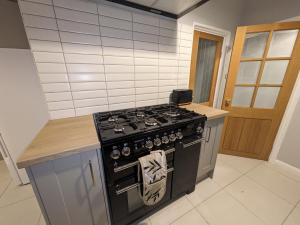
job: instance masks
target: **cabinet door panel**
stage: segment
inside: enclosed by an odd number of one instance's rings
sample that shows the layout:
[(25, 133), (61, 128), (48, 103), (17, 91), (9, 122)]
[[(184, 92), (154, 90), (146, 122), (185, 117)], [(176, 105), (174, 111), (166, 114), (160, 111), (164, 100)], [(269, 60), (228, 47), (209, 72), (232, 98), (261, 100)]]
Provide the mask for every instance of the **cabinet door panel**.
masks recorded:
[(91, 151), (93, 152), (88, 152), (81, 155), (84, 176), (86, 181), (87, 190), (91, 207), (91, 209), (93, 220), (95, 225), (108, 225), (108, 220), (105, 201), (104, 197), (104, 193), (100, 172), (99, 161), (97, 157), (97, 152), (95, 151)]
[(208, 121), (205, 128), (205, 134), (204, 139), (202, 143), (201, 153), (199, 162), (198, 173), (198, 177), (200, 177), (209, 171), (211, 167), (211, 163), (214, 149), (214, 144), (216, 132), (216, 129), (214, 125), (211, 121)]
[(201, 150), (199, 162), (197, 178), (197, 182), (204, 178), (206, 174), (214, 169), (216, 161), (216, 158), (219, 150), (219, 146), (220, 142), (224, 119), (222, 118), (220, 119), (216, 119), (208, 121), (207, 121), (203, 135), (204, 139), (201, 146)]
[(57, 177), (57, 181), (61, 191), (71, 224), (72, 225), (83, 225), (81, 224), (89, 225), (93, 225), (92, 217), (90, 209), (89, 197), (86, 188), (86, 183), (84, 173), (84, 169), (88, 166), (81, 162), (80, 153), (69, 157), (56, 160), (53, 163), (55, 172)]
[(43, 212), (43, 216), (47, 215), (47, 219), (45, 218), (46, 221), (49, 221), (50, 225), (54, 224), (57, 225), (70, 225), (68, 216), (67, 215), (66, 208), (64, 204), (64, 200), (61, 196), (61, 192), (58, 184), (57, 186), (57, 181), (53, 165), (51, 161), (44, 163), (35, 165), (30, 168), (31, 172), (35, 180), (33, 181), (36, 187), (37, 193), (40, 197), (41, 203), (46, 212), (47, 213)]
[(102, 185), (100, 175), (98, 156), (96, 150), (92, 151), (81, 153), (32, 166), (31, 171), (34, 183), (42, 204), (45, 211), (44, 215), (48, 217), (49, 225), (107, 225), (108, 223)]

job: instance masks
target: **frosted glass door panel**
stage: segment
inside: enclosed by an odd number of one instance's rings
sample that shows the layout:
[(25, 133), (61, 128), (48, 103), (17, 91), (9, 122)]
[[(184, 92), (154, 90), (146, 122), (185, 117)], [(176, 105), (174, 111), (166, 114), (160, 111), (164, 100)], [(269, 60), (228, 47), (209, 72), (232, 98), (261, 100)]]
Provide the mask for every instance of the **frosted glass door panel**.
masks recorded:
[(271, 109), (275, 106), (278, 94), (280, 90), (280, 87), (259, 87), (257, 93), (257, 94), (254, 105), (255, 108), (267, 108)]
[(239, 71), (237, 77), (236, 83), (239, 84), (255, 84), (256, 82), (260, 66), (261, 61), (254, 61), (252, 62), (241, 62), (240, 64)]
[(265, 64), (260, 84), (282, 84), (283, 79), (285, 75), (289, 60), (277, 60), (275, 61), (266, 61)]
[(244, 45), (243, 49), (242, 58), (261, 58), (263, 55), (265, 48), (267, 40), (269, 34), (268, 32), (265, 32), (261, 33), (252, 33), (246, 34)]
[(275, 31), (273, 34), (271, 43), (270, 48), (268, 53), (268, 57), (289, 57), (291, 56), (294, 45), (298, 32), (298, 30), (287, 30), (283, 31)]
[(234, 93), (232, 101), (232, 106), (239, 107), (249, 107), (251, 103), (252, 95), (253, 95), (254, 87), (235, 87)]
[(213, 72), (215, 61), (215, 56), (217, 44), (217, 42), (215, 41), (199, 38), (198, 51), (197, 64), (196, 75), (196, 79), (194, 89), (194, 102), (197, 103), (204, 103), (209, 101)]

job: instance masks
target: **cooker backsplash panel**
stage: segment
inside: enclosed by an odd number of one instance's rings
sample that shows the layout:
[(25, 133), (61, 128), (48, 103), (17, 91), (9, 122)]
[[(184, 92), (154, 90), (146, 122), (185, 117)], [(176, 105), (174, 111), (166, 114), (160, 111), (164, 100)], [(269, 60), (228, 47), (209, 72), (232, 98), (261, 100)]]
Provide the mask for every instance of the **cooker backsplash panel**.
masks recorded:
[(192, 27), (187, 25), (179, 24), (175, 21), (156, 16), (144, 15), (137, 12), (85, 1), (75, 0), (38, 0), (26, 1), (20, 0), (19, 2), (24, 24), (48, 106), (51, 119), (78, 116), (103, 111), (157, 104), (169, 102), (168, 96), (173, 88), (186, 88), (188, 84), (191, 57), (192, 35)]

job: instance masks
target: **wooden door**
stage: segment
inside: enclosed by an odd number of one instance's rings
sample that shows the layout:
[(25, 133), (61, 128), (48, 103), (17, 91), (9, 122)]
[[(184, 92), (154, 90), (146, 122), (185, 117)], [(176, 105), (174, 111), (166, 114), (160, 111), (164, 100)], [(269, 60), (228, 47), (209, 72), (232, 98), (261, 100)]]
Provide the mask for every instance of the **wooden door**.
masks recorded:
[(189, 84), (189, 88), (193, 90), (193, 102), (211, 106), (213, 105), (215, 93), (215, 89), (219, 67), (222, 49), (223, 37), (218, 36), (198, 31), (194, 31), (191, 66), (190, 79)]
[(300, 22), (289, 22), (285, 23), (266, 24), (251, 26), (238, 27), (233, 47), (227, 83), (226, 85), (222, 107), (225, 110), (229, 111), (229, 115), (225, 121), (221, 146), (221, 153), (229, 154), (267, 160), (272, 149), (273, 143), (299, 71), (300, 65), (300, 37), (299, 32), (300, 26)]

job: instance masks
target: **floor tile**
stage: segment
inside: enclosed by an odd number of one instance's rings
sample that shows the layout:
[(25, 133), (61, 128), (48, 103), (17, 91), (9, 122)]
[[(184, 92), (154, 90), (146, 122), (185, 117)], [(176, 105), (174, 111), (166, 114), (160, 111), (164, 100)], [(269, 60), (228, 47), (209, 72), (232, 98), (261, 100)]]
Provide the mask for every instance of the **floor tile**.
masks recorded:
[(221, 160), (217, 160), (216, 166), (214, 172), (213, 181), (214, 181), (218, 184), (223, 187), (231, 183), (242, 175), (242, 174), (228, 165), (224, 163)]
[(246, 173), (252, 169), (256, 167), (260, 164), (264, 162), (263, 161), (254, 159), (247, 158), (234, 156), (222, 154), (219, 154), (218, 156), (218, 160), (220, 160), (226, 164), (237, 170), (242, 173)]
[(46, 225), (46, 223), (42, 214), (41, 213), (40, 218), (38, 224), (39, 225)]
[(284, 220), (292, 209), (293, 205), (284, 200), (253, 181), (245, 176), (236, 181), (224, 189), (227, 191), (239, 201), (247, 208), (264, 221), (267, 225), (280, 225)]
[(3, 159), (2, 161), (1, 159), (0, 164), (0, 181), (3, 179), (9, 179), (11, 178), (7, 167)]
[(207, 221), (209, 225), (264, 225), (264, 223), (248, 210), (236, 200), (228, 193), (224, 191), (221, 191), (197, 207), (197, 209), (204, 218)]
[(186, 197), (182, 197), (175, 202), (156, 213), (150, 217), (150, 221), (152, 225), (168, 225), (189, 211), (193, 208), (192, 204), (188, 201)]
[(176, 222), (171, 223), (171, 225), (207, 225), (207, 224), (200, 214), (194, 209), (193, 209), (175, 221)]
[(275, 170), (283, 175), (284, 175), (297, 182), (300, 183), (300, 169), (296, 169), (292, 168), (291, 167), (280, 163), (275, 162), (273, 163), (269, 163), (265, 164), (267, 165), (271, 168)]
[(18, 202), (19, 203), (12, 204), (6, 207), (1, 208), (0, 213), (0, 224), (7, 225), (36, 225), (38, 222), (40, 214), (40, 210), (36, 200), (35, 198), (31, 198), (26, 200)]
[(221, 187), (215, 182), (212, 179), (208, 178), (196, 185), (195, 191), (185, 196), (189, 199), (188, 200), (194, 205), (192, 206), (196, 206), (204, 201), (221, 189)]
[(0, 181), (0, 199), (1, 197), (4, 193), (6, 189), (7, 189), (9, 185), (12, 181), (11, 179), (7, 178), (1, 178)]
[(3, 194), (0, 199), (0, 207), (2, 207), (19, 201), (33, 197), (34, 195), (32, 188), (30, 184), (28, 185), (18, 186), (13, 182), (11, 182), (8, 187)]
[(289, 216), (283, 225), (299, 225), (300, 223), (300, 207), (296, 207), (293, 211)]
[(293, 204), (296, 204), (300, 199), (300, 184), (293, 180), (277, 172), (277, 171), (272, 169), (264, 163), (248, 173), (247, 176), (248, 176), (256, 182), (265, 187), (279, 196)]
[(144, 220), (136, 224), (137, 225), (152, 225), (150, 219), (145, 219), (147, 220)]

